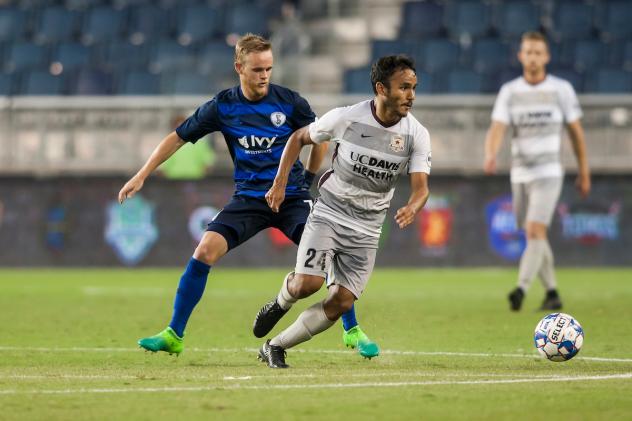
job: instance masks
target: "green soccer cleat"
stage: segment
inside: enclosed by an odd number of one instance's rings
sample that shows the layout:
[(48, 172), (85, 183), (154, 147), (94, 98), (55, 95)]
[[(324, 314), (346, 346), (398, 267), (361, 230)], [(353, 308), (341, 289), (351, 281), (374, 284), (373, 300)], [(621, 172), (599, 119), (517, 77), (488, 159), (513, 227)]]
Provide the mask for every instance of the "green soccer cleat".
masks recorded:
[(179, 337), (171, 327), (167, 327), (166, 329), (154, 336), (143, 338), (138, 341), (139, 346), (149, 351), (155, 352), (162, 351), (166, 352), (170, 355), (174, 354), (179, 355), (183, 350), (183, 338)]
[(357, 348), (359, 353), (362, 357), (370, 359), (379, 355), (379, 346), (375, 342), (371, 341), (358, 325), (357, 325), (343, 333), (343, 341), (346, 346), (353, 349)]

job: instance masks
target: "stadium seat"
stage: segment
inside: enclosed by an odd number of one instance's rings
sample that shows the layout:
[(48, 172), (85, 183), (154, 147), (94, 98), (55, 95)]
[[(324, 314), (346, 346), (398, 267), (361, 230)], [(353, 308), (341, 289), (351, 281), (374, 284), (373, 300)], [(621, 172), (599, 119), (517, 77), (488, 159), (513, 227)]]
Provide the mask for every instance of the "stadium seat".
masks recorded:
[(146, 68), (148, 64), (148, 55), (147, 51), (148, 47), (145, 45), (134, 45), (127, 41), (116, 40), (100, 46), (98, 50), (98, 61), (101, 66), (105, 68), (110, 68), (118, 72), (123, 71), (128, 71), (132, 69), (137, 69)]
[(204, 48), (198, 53), (197, 68), (198, 73), (211, 77), (213, 79), (230, 79), (235, 76), (235, 72), (233, 64), (234, 60), (234, 48), (228, 45), (223, 41), (204, 43)]
[(163, 84), (161, 88), (162, 94), (189, 95), (209, 96), (210, 97), (216, 94), (216, 88), (212, 79), (205, 75), (189, 71), (185, 71), (172, 74), (163, 75)]
[(347, 69), (344, 74), (344, 88), (346, 93), (359, 94), (373, 94), (370, 78), (370, 67), (368, 66), (352, 69)]
[(416, 91), (417, 94), (430, 94), (444, 91), (444, 84), (436, 76), (424, 71), (418, 69), (417, 73), (417, 77), (418, 85)]
[(494, 72), (506, 66), (511, 61), (510, 56), (510, 47), (496, 38), (487, 38), (475, 41), (472, 47), (472, 65), (475, 70), (479, 72)]
[(582, 40), (575, 42), (574, 49), (574, 67), (577, 71), (582, 72), (595, 67), (602, 65), (607, 62), (606, 50), (607, 46), (602, 42), (596, 39), (590, 40)]
[(403, 4), (402, 13), (402, 22), (399, 33), (400, 39), (410, 38), (431, 37), (433, 38), (439, 35), (443, 26), (443, 6), (432, 1), (411, 1)]
[(123, 95), (155, 95), (160, 94), (160, 76), (146, 72), (140, 71), (132, 71), (132, 72), (121, 74), (116, 94)]
[(88, 11), (86, 16), (82, 33), (82, 41), (86, 44), (91, 44), (106, 41), (110, 41), (119, 38), (122, 34), (126, 16), (126, 11), (116, 10), (106, 6), (100, 6)]
[(453, 94), (457, 93), (466, 94), (478, 94), (482, 92), (483, 84), (483, 77), (481, 74), (469, 69), (451, 69), (447, 75), (447, 93)]
[(417, 60), (422, 58), (420, 46), (417, 42), (410, 40), (373, 40), (371, 46), (371, 60), (372, 62), (383, 56), (398, 54), (405, 54), (410, 56)]
[(55, 76), (46, 71), (37, 71), (28, 72), (25, 76), (20, 93), (22, 95), (59, 95), (63, 94), (63, 78), (61, 75)]
[(448, 4), (446, 11), (446, 23), (449, 34), (455, 39), (459, 39), (463, 36), (478, 37), (486, 35), (490, 28), (490, 18), (491, 14), (488, 5), (476, 0), (466, 0), (462, 1), (455, 1)]
[(72, 11), (60, 6), (48, 7), (42, 12), (39, 23), (35, 29), (33, 36), (34, 41), (38, 43), (47, 43), (70, 42), (76, 34), (80, 24), (81, 14), (77, 11)]
[(173, 14), (169, 11), (152, 5), (146, 4), (131, 9), (130, 14), (130, 22), (128, 26), (128, 30), (130, 42), (137, 44), (141, 44), (154, 39), (159, 39), (167, 37), (171, 30), (173, 25)]
[(19, 42), (11, 45), (7, 54), (4, 67), (6, 72), (21, 72), (30, 69), (45, 66), (49, 55), (47, 47), (35, 45), (35, 44), (23, 42)]
[(256, 4), (238, 3), (236, 4), (228, 3), (227, 6), (225, 21), (226, 25), (224, 29), (227, 34), (237, 34), (242, 35), (248, 32), (254, 33), (266, 36), (269, 32), (267, 22), (267, 15), (266, 11)]
[(220, 34), (222, 30), (221, 25), (221, 20), (217, 10), (208, 6), (201, 5), (199, 6), (189, 7), (184, 10), (178, 24), (176, 34), (178, 39), (181, 44), (186, 45), (208, 39)]
[(592, 5), (574, 0), (568, 1), (556, 3), (553, 15), (553, 25), (551, 29), (554, 35), (559, 39), (583, 39), (593, 37), (593, 29), (594, 11)]
[(110, 74), (98, 69), (85, 67), (78, 70), (76, 76), (70, 79), (70, 93), (74, 95), (109, 95), (112, 91), (112, 79)]
[(167, 72), (182, 69), (190, 69), (194, 67), (196, 63), (195, 53), (192, 48), (183, 46), (171, 40), (163, 40), (154, 46), (150, 56), (150, 71), (154, 73)]
[(421, 63), (418, 63), (418, 67), (425, 69), (430, 73), (433, 73), (454, 67), (459, 64), (460, 56), (460, 49), (459, 45), (446, 39), (436, 39), (424, 42), (422, 46), (423, 56)]
[(52, 56), (51, 62), (59, 62), (63, 67), (63, 71), (68, 71), (83, 66), (89, 65), (91, 61), (91, 56), (92, 50), (90, 48), (78, 43), (63, 43), (58, 46), (57, 49)]
[(12, 75), (4, 74), (0, 74), (0, 96), (8, 96), (12, 94), (13, 92), (13, 77)]
[(7, 41), (20, 40), (22, 37), (27, 26), (25, 24), (27, 20), (27, 12), (20, 9), (8, 7), (0, 8), (0, 42)]
[(603, 38), (607, 40), (623, 39), (632, 37), (632, 25), (629, 23), (632, 22), (632, 2), (625, 0), (609, 1), (597, 3), (597, 15), (596, 24)]
[(632, 90), (632, 73), (620, 69), (612, 68), (602, 68), (589, 73), (586, 78), (586, 92), (590, 92), (616, 94), (629, 94)]
[(620, 61), (622, 66), (624, 70), (631, 71), (632, 71), (632, 40), (625, 42), (625, 43), (622, 48), (621, 61)]
[(523, 33), (528, 31), (539, 30), (541, 24), (540, 19), (540, 10), (532, 1), (519, 0), (521, 1), (511, 1), (500, 3), (495, 12), (495, 25), (500, 36), (504, 38), (514, 39), (519, 38)]

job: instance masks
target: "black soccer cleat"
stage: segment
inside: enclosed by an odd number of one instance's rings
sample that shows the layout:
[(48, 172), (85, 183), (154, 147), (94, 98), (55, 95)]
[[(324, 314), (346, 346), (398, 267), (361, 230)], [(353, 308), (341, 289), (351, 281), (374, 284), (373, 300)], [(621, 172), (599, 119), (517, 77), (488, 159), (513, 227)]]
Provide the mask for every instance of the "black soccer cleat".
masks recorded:
[(562, 310), (562, 303), (558, 293), (555, 289), (548, 291), (542, 304), (539, 310)]
[(259, 351), (258, 358), (261, 361), (267, 363), (268, 367), (273, 368), (290, 368), (285, 362), (286, 352), (282, 347), (269, 344), (271, 343), (269, 338), (262, 346)]
[(282, 317), (286, 314), (288, 310), (285, 310), (280, 306), (275, 297), (275, 299), (267, 303), (260, 309), (255, 318), (253, 326), (253, 333), (257, 338), (261, 338), (267, 335), (274, 327)]
[(518, 287), (513, 290), (512, 290), (508, 296), (508, 297), (510, 304), (510, 310), (513, 311), (519, 311), (521, 308), (524, 297), (524, 291), (520, 288)]

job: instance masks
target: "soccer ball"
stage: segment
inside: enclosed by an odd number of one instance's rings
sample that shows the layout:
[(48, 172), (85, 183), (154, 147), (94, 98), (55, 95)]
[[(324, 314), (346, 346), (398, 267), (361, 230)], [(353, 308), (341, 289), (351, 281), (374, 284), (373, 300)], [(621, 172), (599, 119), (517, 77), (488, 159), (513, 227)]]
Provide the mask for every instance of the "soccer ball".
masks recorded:
[(560, 362), (569, 360), (575, 356), (580, 350), (583, 344), (584, 336), (584, 332), (578, 321), (568, 314), (562, 313), (553, 313), (544, 317), (535, 328), (534, 339), (535, 346), (540, 354), (551, 361)]

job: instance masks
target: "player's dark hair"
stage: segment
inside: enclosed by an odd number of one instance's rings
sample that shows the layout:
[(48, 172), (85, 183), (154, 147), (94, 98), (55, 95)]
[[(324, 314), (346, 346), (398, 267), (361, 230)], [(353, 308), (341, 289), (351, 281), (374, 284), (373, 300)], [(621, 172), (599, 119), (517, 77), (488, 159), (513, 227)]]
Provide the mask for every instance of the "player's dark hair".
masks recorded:
[(266, 51), (271, 50), (272, 47), (270, 41), (258, 35), (250, 33), (247, 33), (238, 39), (235, 47), (235, 51), (234, 58), (236, 62), (242, 63), (246, 55), (253, 52), (262, 52)]
[(401, 70), (410, 69), (416, 73), (415, 65), (413, 59), (400, 53), (399, 55), (385, 56), (378, 59), (372, 66), (370, 76), (374, 93), (377, 94), (376, 84), (379, 82), (388, 88), (390, 87), (389, 82), (394, 73)]

